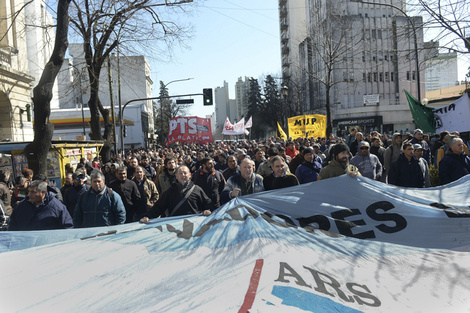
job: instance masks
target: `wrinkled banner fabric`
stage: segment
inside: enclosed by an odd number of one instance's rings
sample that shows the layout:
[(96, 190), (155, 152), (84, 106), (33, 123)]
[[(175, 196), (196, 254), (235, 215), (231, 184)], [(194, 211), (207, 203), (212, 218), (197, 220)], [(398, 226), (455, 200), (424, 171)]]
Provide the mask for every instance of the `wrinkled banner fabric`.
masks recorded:
[(469, 175), (444, 187), (425, 189), (403, 189), (383, 184), (361, 177), (352, 178), (344, 176), (294, 187), (237, 198), (222, 207), (209, 217), (196, 215), (152, 220), (148, 226), (136, 223), (113, 227), (35, 232), (1, 232), (0, 239), (1, 290), (2, 312), (470, 312), (470, 306), (470, 199), (470, 179)]

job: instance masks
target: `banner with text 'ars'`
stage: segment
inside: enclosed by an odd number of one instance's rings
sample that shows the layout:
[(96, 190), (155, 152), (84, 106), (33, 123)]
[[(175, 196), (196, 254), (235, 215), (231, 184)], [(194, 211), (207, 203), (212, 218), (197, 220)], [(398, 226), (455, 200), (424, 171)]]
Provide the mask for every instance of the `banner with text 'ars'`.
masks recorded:
[(425, 189), (405, 189), (382, 184), (363, 177), (343, 176), (303, 185), (235, 198), (207, 217), (196, 215), (154, 219), (147, 225), (132, 223), (118, 226), (82, 229), (21, 232), (0, 232), (0, 294), (1, 312), (284, 312), (392, 312), (470, 312), (470, 239), (468, 233), (470, 226), (470, 174), (458, 181), (441, 187)]
[(302, 115), (289, 118), (288, 119), (289, 136), (293, 138), (294, 140), (300, 137), (304, 138), (307, 137), (326, 137), (326, 115), (313, 114), (315, 115)]
[(211, 127), (211, 123), (209, 118), (203, 118), (197, 117), (191, 116), (193, 117), (176, 117), (171, 120), (169, 126), (168, 144), (171, 144), (175, 142), (186, 142), (204, 144), (213, 142), (212, 132)]

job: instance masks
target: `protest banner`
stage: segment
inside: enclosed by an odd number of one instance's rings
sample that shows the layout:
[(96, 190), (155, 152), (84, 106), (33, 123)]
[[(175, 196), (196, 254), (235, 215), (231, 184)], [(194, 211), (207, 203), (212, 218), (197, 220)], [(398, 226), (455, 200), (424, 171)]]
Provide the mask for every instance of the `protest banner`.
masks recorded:
[(209, 118), (191, 117), (179, 117), (172, 118), (169, 124), (168, 145), (176, 142), (180, 142), (195, 143), (204, 144), (208, 143), (213, 142), (212, 132), (211, 127), (211, 123)]
[(302, 138), (309, 137), (326, 137), (326, 115), (313, 114), (315, 115), (302, 115), (289, 118), (288, 119), (289, 136), (295, 139), (302, 137)]

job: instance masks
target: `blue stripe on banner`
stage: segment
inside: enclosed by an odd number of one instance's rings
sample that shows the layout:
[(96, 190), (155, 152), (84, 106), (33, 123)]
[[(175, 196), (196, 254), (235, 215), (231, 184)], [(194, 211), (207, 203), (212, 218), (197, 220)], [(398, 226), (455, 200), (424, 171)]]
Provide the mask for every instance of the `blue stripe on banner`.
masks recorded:
[(277, 297), (283, 300), (282, 304), (289, 306), (295, 307), (306, 311), (315, 312), (330, 312), (353, 313), (359, 313), (363, 312), (343, 305), (332, 300), (328, 298), (324, 297), (292, 287), (282, 286), (274, 286), (273, 289), (272, 294)]

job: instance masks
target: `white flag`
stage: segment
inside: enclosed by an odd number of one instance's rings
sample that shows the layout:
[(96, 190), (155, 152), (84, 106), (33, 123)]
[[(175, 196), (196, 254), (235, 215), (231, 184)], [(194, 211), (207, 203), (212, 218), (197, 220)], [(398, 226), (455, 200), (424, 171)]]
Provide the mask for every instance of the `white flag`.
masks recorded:
[(252, 126), (252, 118), (251, 116), (245, 125), (245, 128), (251, 128)]

